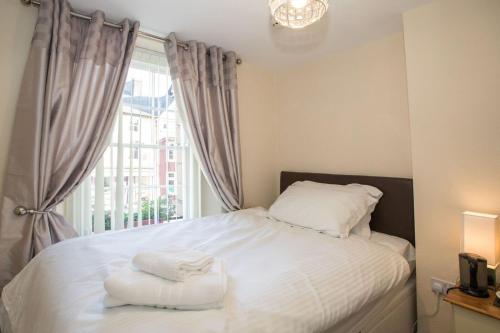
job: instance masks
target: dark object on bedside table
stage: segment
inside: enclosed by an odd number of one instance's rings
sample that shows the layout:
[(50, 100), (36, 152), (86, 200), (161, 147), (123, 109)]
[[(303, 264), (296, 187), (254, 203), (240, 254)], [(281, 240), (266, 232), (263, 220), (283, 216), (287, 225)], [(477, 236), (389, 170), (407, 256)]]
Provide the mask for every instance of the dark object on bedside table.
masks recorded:
[(460, 290), (463, 292), (476, 297), (485, 298), (489, 298), (488, 287), (488, 275), (486, 259), (478, 255), (470, 253), (460, 253), (459, 256), (460, 282)]

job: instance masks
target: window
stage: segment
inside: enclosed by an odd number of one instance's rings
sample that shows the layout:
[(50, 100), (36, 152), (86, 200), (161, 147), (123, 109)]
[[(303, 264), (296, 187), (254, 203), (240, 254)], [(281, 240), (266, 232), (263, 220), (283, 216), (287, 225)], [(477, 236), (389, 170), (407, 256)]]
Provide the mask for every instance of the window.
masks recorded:
[(68, 209), (77, 230), (82, 234), (96, 233), (110, 230), (136, 227), (193, 217), (198, 198), (197, 179), (199, 170), (193, 157), (179, 117), (172, 89), (172, 82), (169, 76), (165, 55), (157, 52), (136, 48), (129, 70), (110, 145), (95, 169), (71, 199)]

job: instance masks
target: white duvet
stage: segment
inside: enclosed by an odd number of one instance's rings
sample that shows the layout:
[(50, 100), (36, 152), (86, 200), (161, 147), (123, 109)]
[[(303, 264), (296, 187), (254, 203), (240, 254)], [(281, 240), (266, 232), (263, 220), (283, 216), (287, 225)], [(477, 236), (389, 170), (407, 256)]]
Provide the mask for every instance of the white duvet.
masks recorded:
[[(409, 264), (401, 255), (375, 243), (356, 236), (340, 239), (265, 218), (265, 210), (249, 210), (189, 221), (172, 223), (69, 240), (50, 247), (39, 254), (4, 290), (2, 299), (8, 314), (13, 333), (29, 333), (138, 332), (142, 333), (233, 332), (320, 332), (329, 328), (395, 287), (404, 283), (410, 274)], [(165, 249), (172, 245), (194, 248), (226, 260), (228, 275), (228, 289), (222, 309), (199, 311), (180, 311), (134, 306), (106, 309), (103, 304), (105, 293), (102, 281), (112, 272), (126, 265), (138, 251), (149, 249)]]

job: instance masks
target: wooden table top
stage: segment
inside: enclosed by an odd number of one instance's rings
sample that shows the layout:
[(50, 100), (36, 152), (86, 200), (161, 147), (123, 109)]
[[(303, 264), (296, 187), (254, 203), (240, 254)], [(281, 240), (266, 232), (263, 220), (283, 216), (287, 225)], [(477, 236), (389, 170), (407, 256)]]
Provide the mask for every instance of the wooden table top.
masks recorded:
[(452, 289), (447, 294), (444, 299), (445, 301), (458, 306), (480, 313), (500, 320), (500, 307), (495, 306), (493, 305), (495, 298), (495, 292), (492, 290), (488, 290), (489, 294), (490, 294), (489, 298), (480, 298), (472, 296), (462, 292), (458, 289)]

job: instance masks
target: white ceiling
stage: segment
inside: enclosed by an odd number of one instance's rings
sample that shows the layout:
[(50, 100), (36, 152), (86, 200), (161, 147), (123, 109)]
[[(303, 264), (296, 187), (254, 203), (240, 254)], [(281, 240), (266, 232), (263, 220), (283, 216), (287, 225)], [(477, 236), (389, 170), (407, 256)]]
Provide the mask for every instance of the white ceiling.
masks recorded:
[(163, 36), (172, 31), (176, 32), (179, 39), (194, 39), (235, 51), (246, 61), (270, 68), (283, 68), (302, 63), (314, 61), (324, 55), (362, 44), (403, 30), (401, 14), (407, 10), (432, 1), (433, 0), (330, 0), (330, 8), (322, 20), (302, 30), (292, 30), (281, 27), (273, 28), (266, 0), (72, 0), (73, 8), (88, 12), (97, 9), (102, 9), (110, 20), (118, 21), (126, 16), (141, 21), (141, 30), (155, 33)]

